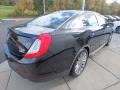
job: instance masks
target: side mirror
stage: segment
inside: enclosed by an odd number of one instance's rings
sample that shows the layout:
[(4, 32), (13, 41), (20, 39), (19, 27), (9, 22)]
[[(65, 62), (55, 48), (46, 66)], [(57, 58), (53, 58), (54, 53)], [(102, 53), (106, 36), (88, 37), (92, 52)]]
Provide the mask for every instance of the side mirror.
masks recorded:
[(111, 22), (107, 22), (106, 24), (102, 25), (102, 26), (106, 28), (107, 27), (113, 27), (115, 25)]
[(110, 22), (106, 24), (108, 25), (106, 26), (112, 27), (115, 25), (111, 22)]

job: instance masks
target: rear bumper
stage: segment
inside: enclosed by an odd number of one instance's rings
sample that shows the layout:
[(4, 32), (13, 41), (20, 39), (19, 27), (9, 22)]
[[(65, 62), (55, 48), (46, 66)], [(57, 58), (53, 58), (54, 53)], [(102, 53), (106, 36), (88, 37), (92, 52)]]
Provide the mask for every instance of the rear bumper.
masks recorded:
[(42, 74), (40, 74), (37, 72), (36, 71), (35, 67), (34, 69), (35, 65), (33, 64), (29, 65), (25, 65), (14, 62), (13, 62), (9, 60), (9, 62), (8, 60), (9, 65), (12, 69), (13, 70), (18, 74), (25, 79), (27, 79), (34, 82), (42, 82), (54, 79), (56, 76), (57, 78), (57, 74), (55, 72), (51, 72)]
[(54, 79), (54, 78), (63, 76), (69, 73), (71, 64), (73, 59), (71, 54), (68, 53), (72, 50), (69, 50), (65, 51), (60, 54), (53, 57), (49, 58), (49, 60), (45, 60), (44, 62), (40, 62), (28, 64), (25, 64), (18, 62), (22, 60), (17, 60), (14, 56), (9, 53), (9, 50), (6, 46), (5, 48), (5, 55), (8, 61), (10, 67), (17, 73), (24, 78), (34, 82), (42, 82)]

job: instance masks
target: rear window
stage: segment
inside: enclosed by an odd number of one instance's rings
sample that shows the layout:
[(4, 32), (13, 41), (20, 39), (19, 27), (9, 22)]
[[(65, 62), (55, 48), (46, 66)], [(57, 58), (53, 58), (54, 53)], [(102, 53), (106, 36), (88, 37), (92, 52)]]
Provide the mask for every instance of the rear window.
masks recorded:
[(74, 15), (76, 13), (72, 12), (55, 12), (53, 13), (48, 15), (42, 16), (34, 20), (29, 23), (28, 22), (28, 26), (40, 26), (48, 28), (56, 29), (57, 28), (68, 19)]

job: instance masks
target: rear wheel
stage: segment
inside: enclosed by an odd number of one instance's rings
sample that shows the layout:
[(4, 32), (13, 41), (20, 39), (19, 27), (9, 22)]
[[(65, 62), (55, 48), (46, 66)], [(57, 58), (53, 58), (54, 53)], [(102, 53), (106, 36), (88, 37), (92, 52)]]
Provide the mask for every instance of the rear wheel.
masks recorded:
[(80, 75), (83, 71), (86, 66), (88, 58), (88, 51), (85, 49), (83, 49), (79, 51), (75, 59), (75, 61), (72, 67), (70, 74), (73, 76), (75, 76), (75, 77)]

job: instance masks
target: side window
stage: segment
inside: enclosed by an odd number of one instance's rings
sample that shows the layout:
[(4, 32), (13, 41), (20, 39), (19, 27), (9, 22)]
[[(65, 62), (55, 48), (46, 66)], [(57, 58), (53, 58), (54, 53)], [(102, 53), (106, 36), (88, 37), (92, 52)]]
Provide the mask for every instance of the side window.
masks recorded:
[(100, 26), (104, 25), (106, 22), (106, 21), (102, 15), (98, 15), (96, 16), (98, 21), (99, 25)]
[(89, 24), (89, 26), (98, 26), (98, 23), (95, 15), (93, 14), (88, 14), (87, 17)]
[(87, 19), (83, 16), (78, 16), (78, 17), (71, 20), (63, 26), (62, 27), (62, 28), (67, 29), (78, 29), (84, 27), (82, 26), (87, 26), (88, 24), (88, 23)]

